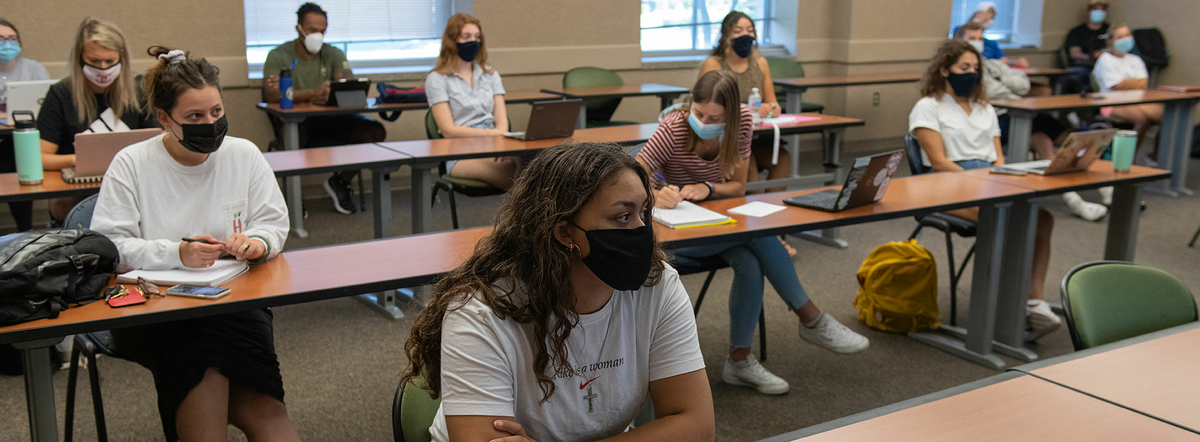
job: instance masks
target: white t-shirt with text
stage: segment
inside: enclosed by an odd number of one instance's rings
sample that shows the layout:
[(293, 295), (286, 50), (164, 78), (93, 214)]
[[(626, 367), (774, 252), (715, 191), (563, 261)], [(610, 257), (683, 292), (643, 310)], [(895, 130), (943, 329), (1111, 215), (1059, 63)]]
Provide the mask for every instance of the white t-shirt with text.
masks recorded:
[(518, 323), (510, 317), (502, 319), (475, 296), (460, 306), (453, 305), (443, 321), (441, 360), (442, 402), (430, 430), (434, 441), (448, 441), (445, 415), (513, 416), (532, 439), (542, 441), (595, 440), (615, 436), (626, 430), (647, 397), (650, 382), (703, 369), (704, 365), (698, 342), (696, 326), (689, 298), (675, 270), (668, 265), (659, 284), (634, 291), (615, 291), (610, 301), (599, 311), (581, 316), (567, 341), (568, 360), (578, 373), (553, 375), (556, 391), (545, 403), (541, 403), (543, 394), (533, 370), (536, 339), (546, 339), (535, 334), (532, 324)]

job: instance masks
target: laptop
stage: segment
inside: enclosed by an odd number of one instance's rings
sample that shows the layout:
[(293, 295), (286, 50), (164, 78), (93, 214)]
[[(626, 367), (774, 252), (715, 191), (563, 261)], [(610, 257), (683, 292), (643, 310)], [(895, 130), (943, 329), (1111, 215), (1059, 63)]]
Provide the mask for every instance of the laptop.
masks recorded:
[(60, 80), (38, 80), (36, 81), (12, 81), (7, 83), (7, 112), (10, 114), (16, 111), (24, 110), (32, 111), (36, 118), (50, 86), (58, 82)]
[(857, 158), (847, 176), (846, 181), (841, 189), (832, 189), (785, 199), (784, 203), (791, 205), (830, 212), (837, 212), (862, 206), (880, 201), (886, 192), (892, 177), (903, 159), (903, 150), (895, 150), (874, 155)]
[(525, 132), (511, 132), (503, 133), (505, 137), (526, 141), (571, 137), (576, 126), (582, 99), (533, 102), (528, 124)]
[(1110, 144), (1116, 132), (1115, 128), (1071, 133), (1059, 149), (1054, 158), (1050, 159), (1008, 164), (996, 167), (1002, 172), (1007, 171), (1023, 172), (1044, 175), (1053, 175), (1086, 170), (1095, 160), (1099, 158)]
[(117, 153), (127, 146), (149, 139), (162, 133), (160, 129), (151, 128), (117, 132), (95, 133), (80, 133), (75, 135), (74, 141), (76, 161), (76, 165), (71, 168), (63, 169), (61, 173), (63, 181), (70, 184), (92, 183), (100, 181)]

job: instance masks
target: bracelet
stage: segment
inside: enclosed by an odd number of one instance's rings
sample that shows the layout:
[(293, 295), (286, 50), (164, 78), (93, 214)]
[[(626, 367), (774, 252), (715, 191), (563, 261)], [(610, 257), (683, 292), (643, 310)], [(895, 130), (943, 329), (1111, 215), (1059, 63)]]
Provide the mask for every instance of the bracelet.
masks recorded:
[(715, 189), (713, 185), (709, 182), (704, 182), (704, 184), (708, 187), (709, 193), (705, 200), (711, 199), (715, 194)]

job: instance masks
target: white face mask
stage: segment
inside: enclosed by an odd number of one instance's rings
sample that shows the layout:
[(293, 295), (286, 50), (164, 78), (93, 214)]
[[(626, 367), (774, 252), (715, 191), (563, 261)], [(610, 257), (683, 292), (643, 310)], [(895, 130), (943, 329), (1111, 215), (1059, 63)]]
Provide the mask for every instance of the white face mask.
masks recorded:
[(301, 32), (302, 35), (304, 35), (303, 42), (305, 49), (311, 54), (317, 54), (323, 45), (323, 33), (314, 33), (305, 35), (302, 29), (297, 24), (297, 30)]
[(82, 71), (85, 78), (94, 85), (100, 88), (106, 88), (114, 83), (119, 76), (121, 71), (121, 64), (117, 63), (106, 69), (99, 69), (86, 64), (82, 67)]
[(982, 53), (984, 49), (984, 42), (982, 41), (968, 41), (969, 44), (977, 50), (975, 51)]
[(990, 29), (993, 25), (994, 24), (994, 20), (990, 19), (980, 23), (983, 28), (986, 29)]

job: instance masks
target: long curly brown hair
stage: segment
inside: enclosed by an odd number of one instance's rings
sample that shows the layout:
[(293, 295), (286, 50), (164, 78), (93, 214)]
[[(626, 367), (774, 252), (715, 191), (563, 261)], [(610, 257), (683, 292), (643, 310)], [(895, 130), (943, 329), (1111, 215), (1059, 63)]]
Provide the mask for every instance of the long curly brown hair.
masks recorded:
[[(433, 299), (416, 319), (405, 348), (409, 363), (403, 373), (403, 384), (423, 374), (426, 378), (425, 389), (434, 397), (440, 397), (442, 326), (447, 311), (459, 308), (471, 297), (476, 297), (501, 318), (532, 325), (535, 336), (546, 337), (535, 341), (536, 353), (533, 366), (545, 402), (554, 392), (553, 376), (574, 373), (568, 360), (566, 342), (579, 318), (570, 272), (573, 265), (582, 265), (579, 257), (557, 241), (552, 232), (559, 221), (573, 219), (583, 207), (621, 171), (630, 170), (637, 174), (648, 195), (647, 209), (654, 205), (648, 174), (635, 159), (616, 146), (596, 143), (568, 143), (544, 150), (525, 169), (509, 192), (509, 197), (496, 216), (494, 230), (477, 244), (471, 257), (436, 283)], [(644, 286), (657, 285), (665, 265), (666, 256), (656, 240), (652, 259), (653, 268)], [(512, 278), (515, 283), (507, 286), (524, 288), (524, 294), (498, 288), (494, 283), (504, 278)], [(645, 210), (643, 222), (651, 223), (650, 212)]]
[[(959, 59), (965, 53), (969, 52), (975, 55), (979, 63), (979, 71), (981, 80), (984, 60), (981, 54), (967, 42), (959, 39), (953, 39), (946, 42), (939, 48), (936, 54), (932, 59), (920, 83), (920, 92), (923, 97), (939, 98), (947, 92), (947, 77), (942, 75), (941, 70), (945, 69), (949, 70)], [(985, 103), (989, 101), (983, 84), (980, 80), (971, 91), (969, 98), (970, 103)]]

